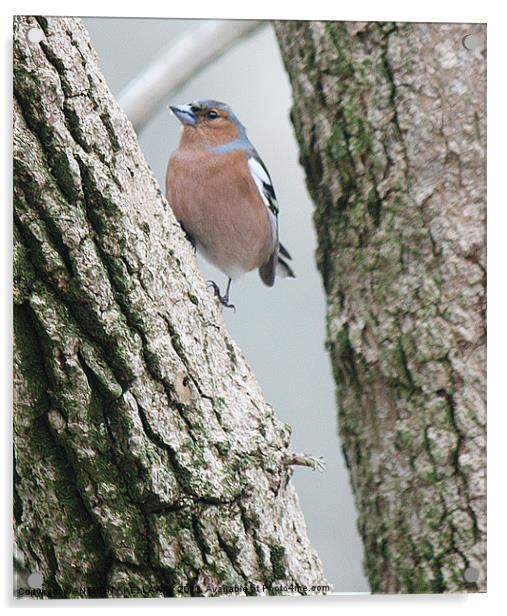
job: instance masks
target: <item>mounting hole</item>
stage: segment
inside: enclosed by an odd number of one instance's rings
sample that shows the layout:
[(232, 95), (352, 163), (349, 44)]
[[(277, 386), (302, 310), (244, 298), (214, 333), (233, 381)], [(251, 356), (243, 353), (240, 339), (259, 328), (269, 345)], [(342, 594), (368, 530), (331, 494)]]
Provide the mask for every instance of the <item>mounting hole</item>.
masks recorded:
[(27, 32), (26, 36), (28, 41), (33, 44), (37, 44), (41, 42), (44, 38), (45, 37), (44, 32), (39, 28), (37, 28), (33, 27), (35, 28), (30, 28)]
[(476, 583), (479, 577), (479, 570), (473, 567), (468, 567), (464, 572), (464, 578), (467, 583)]
[(38, 589), (42, 587), (43, 581), (43, 577), (41, 573), (37, 572), (33, 572), (28, 576), (27, 581), (29, 587), (33, 589)]
[(482, 37), (476, 34), (470, 34), (465, 36), (462, 40), (462, 44), (467, 50), (471, 50), (480, 49), (482, 46)]

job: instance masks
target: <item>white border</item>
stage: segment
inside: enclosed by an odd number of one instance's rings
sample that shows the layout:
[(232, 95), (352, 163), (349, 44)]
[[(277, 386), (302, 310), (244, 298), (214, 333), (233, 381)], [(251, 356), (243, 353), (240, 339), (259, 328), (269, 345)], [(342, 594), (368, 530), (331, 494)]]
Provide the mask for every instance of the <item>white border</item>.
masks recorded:
[[(507, 347), (505, 332), (507, 313), (505, 302), (505, 281), (507, 232), (506, 217), (507, 136), (505, 129), (506, 102), (505, 71), (507, 24), (501, 3), (493, 0), (450, 2), (428, 0), (418, 3), (366, 0), (354, 3), (315, 0), (298, 4), (263, 0), (241, 4), (238, 0), (175, 2), (114, 3), (105, 0), (81, 2), (33, 0), (20, 2), (5, 2), (1, 8), (0, 26), (2, 33), (1, 89), (3, 101), (1, 117), (3, 138), (1, 145), (3, 201), (0, 245), (3, 249), (0, 271), (3, 292), (2, 351), (0, 358), (0, 385), (4, 398), (2, 407), (4, 426), (2, 441), (5, 495), (3, 499), (1, 544), (2, 566), (1, 574), (3, 603), (14, 609), (31, 610), (60, 608), (93, 610), (94, 615), (106, 609), (109, 613), (125, 609), (160, 609), (188, 613), (203, 608), (211, 611), (236, 610), (247, 612), (260, 609), (268, 613), (285, 609), (295, 612), (311, 609), (377, 614), (406, 613), (408, 608), (411, 614), (477, 614), (478, 610), (498, 613), (495, 608), (505, 604), (502, 595), (505, 573), (505, 527), (507, 518), (505, 504), (505, 460), (500, 458), (500, 452), (505, 450), (507, 402), (503, 384), (506, 380), (505, 355)], [(199, 18), (264, 18), (368, 20), (488, 22), (488, 277), (488, 410), (488, 532), (488, 593), (483, 595), (453, 596), (338, 596), (308, 599), (282, 598), (243, 599), (123, 600), (49, 601), (24, 603), (11, 601), (11, 453), (12, 431), (9, 411), (11, 403), (11, 297), (11, 192), (12, 188), (11, 107), (11, 54), (12, 14), (77, 14), (77, 15)]]

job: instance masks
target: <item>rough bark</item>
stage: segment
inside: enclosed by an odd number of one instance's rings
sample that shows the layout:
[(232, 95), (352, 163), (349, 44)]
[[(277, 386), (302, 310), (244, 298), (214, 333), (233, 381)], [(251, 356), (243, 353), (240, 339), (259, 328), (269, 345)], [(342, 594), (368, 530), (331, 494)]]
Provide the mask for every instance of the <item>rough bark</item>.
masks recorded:
[[(190, 249), (141, 154), (132, 127), (108, 91), (83, 26), (76, 19), (17, 17), (14, 24), (15, 362), (15, 536), (31, 571), (42, 572), (46, 596), (168, 596), (222, 594), (212, 587), (235, 584), (249, 589), (225, 589), (226, 594), (304, 594), (323, 591), (311, 586), (326, 584), (320, 562), (308, 541), (305, 523), (283, 459), (288, 450), (290, 427), (277, 421), (237, 346), (225, 331), (220, 309), (208, 291)], [(30, 27), (42, 28), (46, 37), (40, 44), (29, 43), (25, 35)], [(278, 582), (305, 585), (307, 590), (251, 587), (249, 583), (269, 586)]]
[[(373, 592), (436, 592), (485, 589), (485, 59), (483, 50), (468, 51), (461, 43), (464, 36), (474, 31), (484, 38), (486, 29), (482, 25), (434, 24), (281, 22), (275, 25), (295, 101), (291, 113), (309, 189), (315, 203), (315, 222), (318, 235), (317, 259), (327, 296), (327, 343), (337, 388), (339, 430), (359, 513), (359, 527), (365, 546), (365, 567)], [(469, 567), (478, 569), (478, 582), (468, 584), (463, 573)]]

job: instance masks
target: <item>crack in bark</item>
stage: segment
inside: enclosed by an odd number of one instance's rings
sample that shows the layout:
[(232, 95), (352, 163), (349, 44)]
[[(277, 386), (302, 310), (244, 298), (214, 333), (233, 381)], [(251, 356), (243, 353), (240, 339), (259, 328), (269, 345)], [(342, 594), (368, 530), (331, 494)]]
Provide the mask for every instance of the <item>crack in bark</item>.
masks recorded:
[[(65, 461), (64, 466), (67, 484), (74, 488), (74, 502), (94, 530), (95, 537), (100, 538), (103, 543), (103, 547), (100, 551), (104, 552), (104, 559), (98, 558), (92, 571), (88, 572), (89, 578), (100, 576), (104, 561), (107, 560), (110, 550), (106, 539), (102, 533), (102, 529), (93, 512), (88, 506), (85, 496), (80, 492), (74, 465), (71, 461), (67, 450), (61, 443), (48, 419), (49, 410), (55, 407), (55, 403), (50, 396), (50, 387), (51, 379), (44, 364), (41, 360), (36, 378), (47, 385), (42, 385), (41, 392), (44, 396), (45, 400), (44, 404), (45, 410), (43, 414), (38, 416), (34, 423), (34, 428), (38, 432), (44, 430), (49, 435), (55, 455)], [(41, 340), (38, 322), (31, 308), (27, 304), (17, 308), (18, 313), (23, 310), (24, 316), (24, 323), (31, 328), (31, 339), (38, 349), (38, 357), (42, 359), (45, 355), (43, 342)], [(46, 554), (51, 573), (48, 581), (49, 585), (53, 584), (59, 592), (63, 590), (57, 580), (59, 569), (55, 549), (49, 536), (45, 535)], [(22, 481), (22, 477), (18, 475), (18, 484)]]

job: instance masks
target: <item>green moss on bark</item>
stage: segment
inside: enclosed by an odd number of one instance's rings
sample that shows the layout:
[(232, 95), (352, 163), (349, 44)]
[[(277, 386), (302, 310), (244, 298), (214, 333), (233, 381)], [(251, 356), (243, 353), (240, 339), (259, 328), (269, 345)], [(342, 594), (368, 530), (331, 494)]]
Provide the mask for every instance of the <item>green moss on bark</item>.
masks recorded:
[[(471, 561), (481, 574), (476, 588), (485, 589), (484, 378), (484, 165), (484, 125), (477, 134), (474, 128), (477, 109), (484, 110), (484, 61), (480, 54), (465, 54), (457, 44), (469, 26), (378, 23), (280, 22), (275, 27), (294, 95), (291, 114), (310, 193), (315, 203), (314, 220), (318, 236), (317, 261), (327, 296), (327, 342), (336, 383), (339, 432), (358, 506), (358, 523), (365, 547), (365, 567), (373, 592), (434, 592), (470, 590), (462, 574)], [(471, 74), (480, 86), (470, 90), (466, 81)], [(444, 65), (451, 55), (458, 63), (450, 70)], [(460, 526), (450, 514), (460, 510)]]

